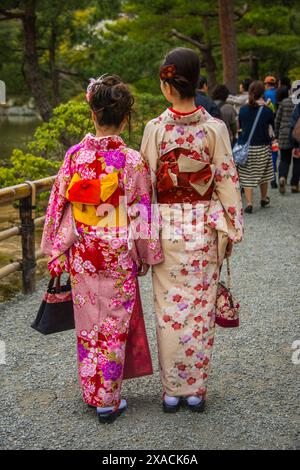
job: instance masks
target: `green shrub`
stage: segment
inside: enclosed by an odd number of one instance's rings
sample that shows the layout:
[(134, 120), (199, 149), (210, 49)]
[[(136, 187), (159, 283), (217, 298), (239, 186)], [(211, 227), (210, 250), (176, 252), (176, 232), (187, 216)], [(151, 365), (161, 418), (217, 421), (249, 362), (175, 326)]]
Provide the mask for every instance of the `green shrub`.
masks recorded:
[(44, 123), (38, 127), (34, 135), (33, 141), (28, 145), (28, 149), (35, 154), (53, 160), (57, 160), (61, 161), (65, 153), (67, 147), (73, 145), (82, 139), (83, 135), (93, 130), (93, 128), (90, 117), (90, 112), (87, 103), (71, 100), (68, 102), (60, 105), (54, 109), (52, 117), (48, 123)]

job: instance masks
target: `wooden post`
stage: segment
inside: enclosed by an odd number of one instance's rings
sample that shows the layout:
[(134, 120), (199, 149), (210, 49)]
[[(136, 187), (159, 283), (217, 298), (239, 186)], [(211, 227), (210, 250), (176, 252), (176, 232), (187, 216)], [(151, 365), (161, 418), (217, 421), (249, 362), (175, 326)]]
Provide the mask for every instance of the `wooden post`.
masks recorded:
[(35, 289), (35, 272), (36, 268), (35, 247), (35, 228), (34, 221), (32, 217), (32, 199), (31, 195), (20, 200), (20, 205), (19, 212), (20, 210), (21, 228), (22, 252), (22, 268), (23, 290), (23, 294), (33, 293)]

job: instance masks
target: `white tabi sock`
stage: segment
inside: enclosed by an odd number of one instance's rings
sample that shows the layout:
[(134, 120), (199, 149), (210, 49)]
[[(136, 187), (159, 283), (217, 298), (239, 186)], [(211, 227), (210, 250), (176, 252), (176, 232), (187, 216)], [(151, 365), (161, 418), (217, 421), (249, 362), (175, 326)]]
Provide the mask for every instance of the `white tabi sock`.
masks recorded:
[[(99, 413), (99, 414), (112, 412), (114, 408), (113, 406), (109, 407), (97, 407), (97, 413)], [(120, 411), (120, 409), (124, 409), (127, 405), (127, 403), (125, 399), (121, 399), (121, 401), (118, 408)]]
[(174, 397), (166, 395), (165, 394), (164, 399), (165, 403), (170, 406), (177, 406), (179, 402), (180, 398), (178, 397)]
[(187, 398), (187, 400), (188, 404), (194, 406), (200, 404), (202, 400), (202, 398), (197, 396), (191, 396)]

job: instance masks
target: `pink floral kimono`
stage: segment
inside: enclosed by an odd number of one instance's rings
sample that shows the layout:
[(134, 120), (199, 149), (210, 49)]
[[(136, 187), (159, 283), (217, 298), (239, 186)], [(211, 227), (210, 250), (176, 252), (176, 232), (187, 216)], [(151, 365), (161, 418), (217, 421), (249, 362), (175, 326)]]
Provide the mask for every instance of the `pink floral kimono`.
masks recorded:
[[(79, 380), (83, 390), (84, 402), (94, 406), (117, 406), (119, 402), (122, 379), (140, 376), (152, 373), (151, 359), (143, 320), (137, 280), (137, 262), (143, 261), (149, 264), (160, 263), (163, 259), (159, 238), (153, 236), (151, 226), (151, 181), (148, 167), (139, 153), (127, 147), (119, 136), (100, 138), (88, 134), (81, 143), (69, 149), (53, 186), (46, 215), (42, 244), (42, 250), (51, 257), (49, 268), (53, 276), (64, 271), (70, 272), (77, 339)], [(141, 235), (132, 240), (129, 236), (128, 223), (132, 218)], [(136, 218), (140, 211), (143, 217)]]
[(164, 391), (170, 396), (199, 396), (204, 398), (206, 394), (206, 386), (214, 339), (216, 295), (220, 269), (228, 241), (239, 242), (243, 234), (243, 213), (237, 173), (233, 160), (228, 132), (224, 123), (211, 117), (201, 106), (192, 113), (184, 114), (168, 109), (160, 116), (147, 124), (144, 134), (141, 152), (150, 165), (155, 183), (159, 208), (162, 220), (161, 229), (161, 238), (165, 261), (153, 268), (153, 282), (157, 323), (157, 334), (160, 369)]

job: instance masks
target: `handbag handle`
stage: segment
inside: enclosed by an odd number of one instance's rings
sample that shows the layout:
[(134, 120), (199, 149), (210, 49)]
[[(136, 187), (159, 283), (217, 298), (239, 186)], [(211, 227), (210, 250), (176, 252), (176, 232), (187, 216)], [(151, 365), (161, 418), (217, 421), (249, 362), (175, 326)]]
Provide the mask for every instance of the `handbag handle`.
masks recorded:
[(226, 256), (227, 272), (227, 288), (230, 290), (232, 287), (232, 283), (231, 270), (229, 258), (230, 257)]
[[(231, 270), (229, 258), (230, 257), (226, 256), (226, 261), (227, 275), (227, 279), (226, 286), (229, 291), (232, 287), (232, 283)], [(223, 265), (223, 263), (220, 268), (220, 274), (221, 276), (221, 272)]]
[[(55, 293), (60, 293), (61, 291), (61, 275), (58, 276), (54, 277), (53, 277), (49, 280), (48, 287), (48, 291), (52, 290), (54, 287)], [(69, 276), (66, 283), (69, 286), (71, 283), (70, 276)], [(55, 287), (54, 285), (55, 283)]]
[[(52, 289), (54, 288), (57, 293), (59, 293), (61, 288), (61, 285), (60, 280), (61, 276), (59, 275), (60, 276), (52, 277), (51, 278), (48, 284), (48, 290)], [(54, 285), (55, 283), (55, 287)]]

